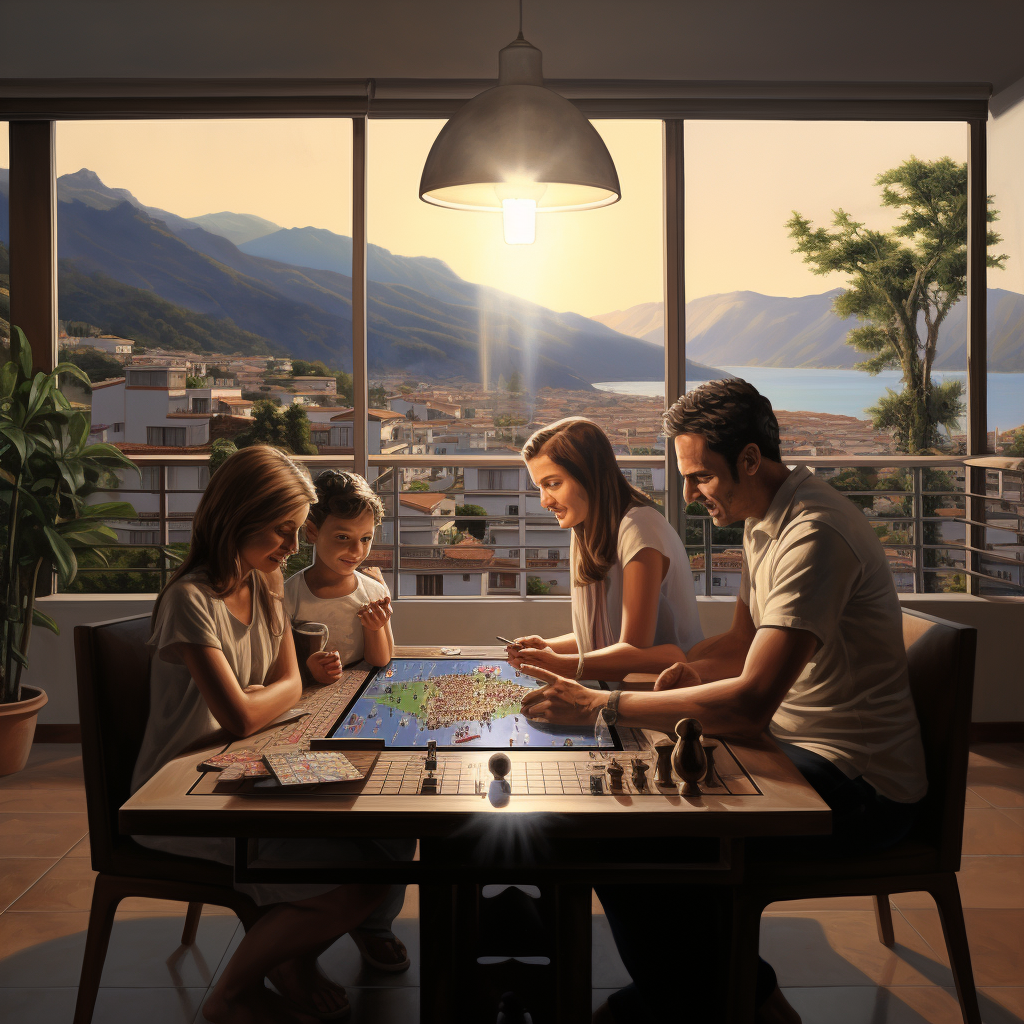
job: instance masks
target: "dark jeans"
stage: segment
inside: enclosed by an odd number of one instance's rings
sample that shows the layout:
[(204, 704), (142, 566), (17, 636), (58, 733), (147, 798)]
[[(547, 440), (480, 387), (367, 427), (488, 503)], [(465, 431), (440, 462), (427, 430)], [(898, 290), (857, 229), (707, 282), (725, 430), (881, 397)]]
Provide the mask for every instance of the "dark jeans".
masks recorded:
[[(730, 894), (728, 886), (672, 885), (604, 885), (595, 887), (604, 908), (621, 957), (633, 981), (608, 999), (617, 1024), (660, 1020), (704, 1024), (722, 1019), (717, 993), (725, 992), (730, 933)], [(880, 795), (863, 778), (849, 779), (828, 760), (801, 747), (783, 744), (782, 749), (833, 811), (832, 835), (747, 841), (749, 857), (791, 855), (805, 860), (885, 850), (906, 836), (914, 823), (918, 804), (899, 804)], [(649, 840), (639, 852), (635, 842), (624, 840), (611, 858), (628, 862), (683, 862), (710, 858), (707, 841)], [(774, 969), (762, 959), (758, 968), (757, 1003), (764, 1001), (777, 984)]]

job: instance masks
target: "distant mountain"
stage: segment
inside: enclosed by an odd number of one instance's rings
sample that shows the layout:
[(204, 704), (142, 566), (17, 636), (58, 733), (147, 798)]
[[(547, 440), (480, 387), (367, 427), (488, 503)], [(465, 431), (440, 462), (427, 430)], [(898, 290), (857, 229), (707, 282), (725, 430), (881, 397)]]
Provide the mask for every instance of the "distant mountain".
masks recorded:
[(632, 306), (625, 310), (617, 310), (610, 313), (594, 316), (592, 319), (622, 333), (643, 339), (659, 345), (664, 344), (664, 307), (662, 302), (649, 302)]
[[(687, 355), (719, 365), (751, 365), (814, 368), (851, 368), (866, 357), (846, 343), (848, 333), (858, 321), (840, 319), (833, 311), (833, 301), (842, 288), (820, 294), (798, 297), (777, 297), (746, 291), (701, 297), (686, 304)], [(987, 298), (989, 370), (996, 372), (1024, 371), (1024, 294), (990, 287)], [(935, 367), (938, 371), (966, 369), (967, 305), (963, 299), (954, 306), (941, 328)], [(663, 312), (659, 303), (648, 303), (594, 318), (629, 333), (651, 325), (640, 336), (652, 342), (663, 333)]]
[(219, 213), (207, 214), (189, 218), (192, 224), (212, 233), (220, 235), (236, 245), (240, 245), (281, 230), (279, 225), (258, 216), (225, 211)]

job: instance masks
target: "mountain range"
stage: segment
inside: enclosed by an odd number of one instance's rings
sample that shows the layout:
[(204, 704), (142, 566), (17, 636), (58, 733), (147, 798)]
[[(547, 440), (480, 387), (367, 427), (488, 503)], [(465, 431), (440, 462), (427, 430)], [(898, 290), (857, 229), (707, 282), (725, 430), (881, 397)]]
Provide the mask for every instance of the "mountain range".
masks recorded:
[[(108, 188), (94, 172), (84, 169), (57, 179), (60, 317), (87, 321), (152, 344), (180, 347), (183, 339), (207, 351), (289, 354), (351, 368), (351, 239), (317, 228), (285, 229), (259, 217), (225, 212), (189, 219), (140, 203), (128, 190)], [(491, 288), (464, 281), (439, 259), (399, 256), (372, 245), (368, 255), (368, 353), (371, 372), (396, 370), (414, 375), (479, 379), (484, 357), (493, 379), (516, 372), (536, 385), (588, 389), (592, 382), (617, 379), (658, 380), (663, 374), (663, 350), (571, 312), (557, 312)], [(709, 379), (719, 371), (692, 363), (687, 370), (694, 379)], [(0, 239), (9, 238), (5, 203), (0, 202)]]
[[(833, 302), (843, 289), (835, 289), (821, 294), (798, 297), (773, 297), (746, 290), (702, 297), (686, 303), (687, 354), (698, 360), (712, 360), (719, 365), (749, 365), (814, 368), (851, 368), (866, 356), (846, 344), (846, 336), (858, 321), (840, 319), (833, 311)], [(988, 344), (988, 369), (994, 372), (1024, 372), (1024, 294), (991, 287), (987, 294)], [(594, 317), (597, 322), (652, 343), (663, 344), (664, 316), (662, 303), (646, 303)], [(966, 370), (967, 304), (963, 299), (954, 306), (941, 327), (934, 367), (938, 370)]]

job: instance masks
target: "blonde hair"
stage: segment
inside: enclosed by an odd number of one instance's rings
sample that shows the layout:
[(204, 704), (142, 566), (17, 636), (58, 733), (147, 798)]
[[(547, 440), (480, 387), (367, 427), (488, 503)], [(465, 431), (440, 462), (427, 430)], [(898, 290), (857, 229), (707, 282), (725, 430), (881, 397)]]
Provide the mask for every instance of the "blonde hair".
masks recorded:
[[(187, 554), (156, 601), (151, 622), (155, 624), (160, 603), (168, 587), (191, 572), (202, 569), (215, 595), (222, 597), (234, 592), (245, 581), (239, 552), (246, 540), (294, 512), (299, 515), (317, 498), (307, 470), (279, 449), (265, 445), (255, 445), (239, 450), (224, 461), (212, 476), (200, 500), (193, 519), (191, 543)], [(274, 595), (262, 573), (254, 571), (251, 575), (254, 594), (275, 636), (283, 629), (283, 618), (276, 612), (281, 599)]]
[(656, 505), (651, 498), (626, 480), (616, 462), (611, 443), (602, 429), (591, 420), (581, 417), (567, 417), (540, 429), (531, 436), (522, 450), (522, 457), (527, 462), (542, 454), (548, 457), (581, 485), (588, 497), (588, 511), (584, 521), (572, 527), (576, 543), (572, 578), (577, 587), (602, 581), (616, 560), (619, 527), (624, 514), (631, 505)]

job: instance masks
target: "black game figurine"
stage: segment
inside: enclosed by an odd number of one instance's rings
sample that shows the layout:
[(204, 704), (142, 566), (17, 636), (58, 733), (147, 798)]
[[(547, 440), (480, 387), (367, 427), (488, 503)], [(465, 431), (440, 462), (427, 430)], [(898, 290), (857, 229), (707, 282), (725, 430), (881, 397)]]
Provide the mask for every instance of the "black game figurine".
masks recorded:
[(613, 790), (621, 790), (624, 770), (621, 764), (613, 758), (607, 769), (610, 787)]
[(633, 758), (631, 763), (632, 767), (631, 777), (634, 786), (638, 792), (642, 792), (646, 789), (647, 781), (646, 775), (650, 767), (646, 761), (639, 758)]
[(604, 776), (600, 774), (592, 774), (590, 777), (590, 791), (592, 795), (603, 795), (604, 791)]
[(677, 774), (683, 781), (682, 795), (687, 796), (698, 796), (703, 794), (697, 782), (705, 776), (707, 766), (706, 756), (700, 742), (702, 727), (698, 720), (691, 718), (685, 718), (676, 723), (677, 740), (672, 755), (672, 766)]
[(657, 755), (656, 782), (659, 787), (671, 787), (675, 785), (672, 775), (672, 769), (671, 760), (673, 748), (673, 741), (667, 738), (656, 740), (655, 747)]
[(427, 749), (425, 767), (428, 772), (436, 771), (438, 766), (437, 761), (437, 745), (436, 740), (430, 739), (427, 744)]

